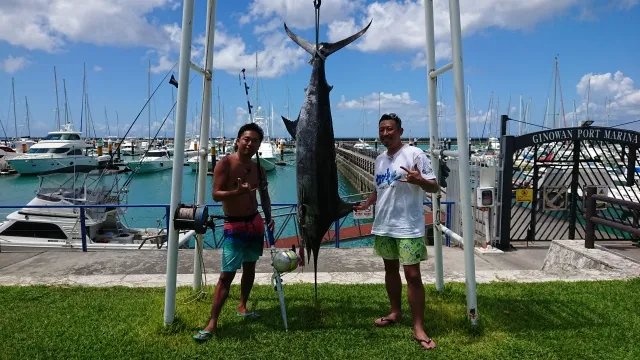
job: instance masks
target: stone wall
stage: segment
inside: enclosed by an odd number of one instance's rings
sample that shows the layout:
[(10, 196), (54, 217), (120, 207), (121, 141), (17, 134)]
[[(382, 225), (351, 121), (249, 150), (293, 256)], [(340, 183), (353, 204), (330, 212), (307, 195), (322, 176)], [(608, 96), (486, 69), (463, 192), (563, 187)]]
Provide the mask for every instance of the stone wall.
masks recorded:
[(364, 193), (373, 191), (373, 174), (375, 163), (374, 159), (368, 158), (358, 153), (337, 147), (336, 152), (336, 161), (338, 170), (360, 193)]

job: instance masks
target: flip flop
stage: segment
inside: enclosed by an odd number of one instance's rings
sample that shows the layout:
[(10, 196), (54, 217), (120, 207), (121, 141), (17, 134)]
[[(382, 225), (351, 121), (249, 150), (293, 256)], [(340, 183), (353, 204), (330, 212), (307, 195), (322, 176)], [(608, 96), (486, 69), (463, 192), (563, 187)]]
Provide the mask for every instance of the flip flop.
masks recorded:
[(381, 318), (376, 319), (375, 323), (374, 321), (375, 326), (380, 327), (384, 327), (390, 325), (396, 324), (401, 320), (393, 320), (385, 317), (381, 317)]
[(431, 338), (428, 338), (428, 340), (424, 339), (419, 339), (415, 337), (413, 337), (413, 340), (418, 342), (422, 348), (422, 349), (427, 350), (432, 350), (436, 348), (437, 346), (437, 345), (432, 348), (425, 348), (423, 345), (422, 347), (422, 343), (426, 343), (424, 344), (429, 345), (432, 343), (434, 343)]
[(213, 335), (213, 331), (199, 330), (197, 334), (193, 336), (194, 340), (203, 342), (210, 339)]
[(238, 317), (252, 318), (253, 319), (258, 318), (260, 315), (254, 311), (250, 311), (250, 312), (243, 314), (237, 312), (236, 315)]

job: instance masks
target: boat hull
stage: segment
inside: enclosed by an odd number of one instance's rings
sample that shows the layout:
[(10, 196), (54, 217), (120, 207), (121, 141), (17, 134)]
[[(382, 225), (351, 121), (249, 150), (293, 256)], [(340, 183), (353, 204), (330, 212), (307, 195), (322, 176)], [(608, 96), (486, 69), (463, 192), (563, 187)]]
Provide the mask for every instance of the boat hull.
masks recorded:
[(96, 169), (98, 166), (98, 160), (93, 157), (83, 155), (79, 156), (51, 157), (30, 157), (28, 158), (20, 156), (6, 161), (14, 170), (23, 175), (44, 175), (56, 173), (63, 173), (86, 172)]

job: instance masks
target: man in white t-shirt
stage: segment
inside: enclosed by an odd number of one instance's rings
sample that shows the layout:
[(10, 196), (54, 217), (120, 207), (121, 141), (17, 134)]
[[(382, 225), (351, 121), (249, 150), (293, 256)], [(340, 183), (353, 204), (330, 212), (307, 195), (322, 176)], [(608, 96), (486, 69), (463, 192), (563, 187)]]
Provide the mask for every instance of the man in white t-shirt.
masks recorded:
[(408, 298), (413, 317), (414, 338), (424, 349), (432, 349), (437, 346), (426, 334), (423, 327), (425, 294), (420, 272), (420, 262), (427, 259), (425, 240), (425, 224), (423, 204), (426, 192), (433, 193), (440, 190), (430, 160), (420, 148), (403, 144), (401, 138), (403, 132), (401, 120), (395, 113), (382, 115), (379, 124), (379, 136), (381, 143), (388, 149), (376, 158), (374, 186), (374, 190), (366, 201), (354, 207), (356, 210), (365, 209), (375, 203), (375, 216), (372, 232), (375, 236), (374, 249), (375, 254), (382, 257), (385, 265), (385, 283), (391, 306), (390, 314), (375, 321), (375, 326), (385, 326), (399, 322), (402, 316), (401, 304), (402, 285), (399, 270), (402, 263), (407, 282)]

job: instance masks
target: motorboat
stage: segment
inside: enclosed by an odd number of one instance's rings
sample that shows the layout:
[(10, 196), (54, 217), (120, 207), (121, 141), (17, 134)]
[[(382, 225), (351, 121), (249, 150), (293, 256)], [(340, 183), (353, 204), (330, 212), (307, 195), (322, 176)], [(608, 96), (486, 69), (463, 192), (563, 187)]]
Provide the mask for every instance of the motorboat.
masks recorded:
[(66, 124), (62, 130), (58, 131), (49, 132), (47, 136), (37, 143), (31, 146), (27, 152), (7, 161), (10, 166), (19, 173), (23, 175), (42, 175), (54, 173), (88, 172), (99, 167), (99, 158), (87, 155), (88, 149), (92, 148), (92, 145), (87, 143), (81, 139), (81, 132), (72, 130), (71, 124)]
[(173, 161), (168, 150), (164, 149), (154, 149), (148, 151), (138, 160), (128, 162), (129, 168), (137, 173), (146, 173), (157, 172), (172, 169), (173, 165)]

